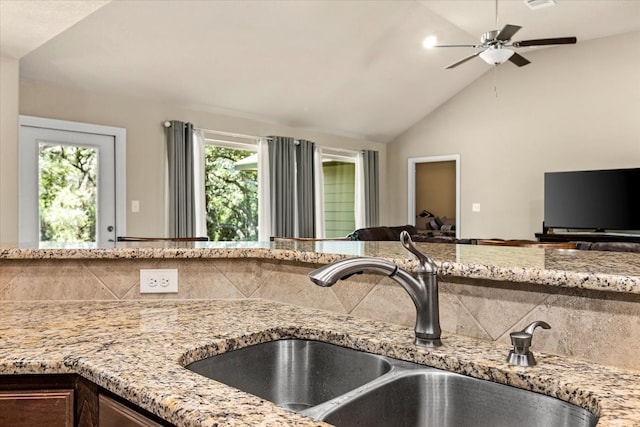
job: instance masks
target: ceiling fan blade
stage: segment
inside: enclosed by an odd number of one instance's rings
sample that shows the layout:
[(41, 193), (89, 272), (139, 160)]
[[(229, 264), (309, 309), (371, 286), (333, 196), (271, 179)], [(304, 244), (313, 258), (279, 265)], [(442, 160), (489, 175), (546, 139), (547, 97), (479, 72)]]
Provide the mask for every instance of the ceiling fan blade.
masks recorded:
[(481, 45), (472, 45), (470, 44), (466, 45), (460, 44), (456, 44), (458, 45), (439, 45), (431, 46), (435, 48), (446, 47), (468, 47), (475, 48), (484, 47)]
[(479, 55), (482, 52), (477, 52), (456, 62), (446, 67), (445, 69), (451, 69), (456, 67), (462, 64), (463, 63), (468, 61)]
[(496, 37), (496, 40), (503, 41), (507, 41), (511, 39), (515, 33), (519, 31), (522, 27), (520, 26), (507, 24), (503, 28), (498, 34)]
[(526, 58), (519, 54), (514, 52), (512, 56), (509, 58), (509, 62), (510, 61), (519, 67), (525, 66), (526, 65), (530, 63), (530, 61), (526, 59)]
[(513, 42), (512, 46), (517, 47), (537, 46), (548, 45), (571, 44), (577, 43), (577, 37), (563, 37), (561, 38), (556, 38), (536, 39)]

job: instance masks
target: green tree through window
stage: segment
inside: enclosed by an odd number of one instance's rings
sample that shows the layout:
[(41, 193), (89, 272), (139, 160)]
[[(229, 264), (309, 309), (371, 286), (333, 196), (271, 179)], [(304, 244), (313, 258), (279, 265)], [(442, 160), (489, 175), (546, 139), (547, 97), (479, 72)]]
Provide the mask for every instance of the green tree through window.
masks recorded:
[(212, 241), (258, 241), (257, 168), (239, 170), (234, 166), (236, 162), (250, 156), (255, 153), (250, 151), (209, 145), (205, 145), (205, 195), (207, 234)]
[(96, 188), (97, 156), (96, 150), (92, 148), (74, 146), (41, 144), (39, 155), (39, 179), (40, 241), (73, 242), (92, 242), (96, 240), (96, 202), (97, 192)]

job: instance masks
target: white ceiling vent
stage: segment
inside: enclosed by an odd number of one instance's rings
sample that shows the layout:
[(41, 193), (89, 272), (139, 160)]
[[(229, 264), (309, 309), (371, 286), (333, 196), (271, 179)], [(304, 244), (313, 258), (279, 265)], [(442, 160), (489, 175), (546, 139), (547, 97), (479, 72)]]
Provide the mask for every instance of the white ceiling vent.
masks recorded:
[(548, 7), (553, 6), (556, 4), (556, 0), (524, 0), (524, 2), (530, 9), (534, 10)]

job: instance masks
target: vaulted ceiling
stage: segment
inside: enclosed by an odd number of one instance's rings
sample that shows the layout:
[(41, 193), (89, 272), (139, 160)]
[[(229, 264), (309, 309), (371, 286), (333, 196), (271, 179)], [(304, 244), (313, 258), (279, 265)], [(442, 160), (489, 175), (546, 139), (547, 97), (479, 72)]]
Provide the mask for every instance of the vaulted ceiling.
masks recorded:
[[(474, 51), (462, 48), (425, 50), (420, 43), (427, 35), (435, 35), (444, 44), (476, 43), (483, 32), (496, 28), (496, 4), (493, 0), (357, 1), (152, 1), (46, 1), (0, 0), (2, 55), (20, 58), (21, 78), (178, 104), (187, 108), (256, 119), (383, 142), (391, 140), (492, 68), (478, 58), (450, 71), (443, 68)], [(498, 2), (498, 29), (507, 23), (523, 26), (514, 39), (576, 36), (581, 41), (640, 30), (640, 0), (557, 0), (557, 5), (532, 11), (522, 0), (507, 0)], [(570, 45), (548, 49), (571, 49)], [(502, 67), (516, 67), (508, 62)], [(535, 61), (526, 67), (537, 67)]]

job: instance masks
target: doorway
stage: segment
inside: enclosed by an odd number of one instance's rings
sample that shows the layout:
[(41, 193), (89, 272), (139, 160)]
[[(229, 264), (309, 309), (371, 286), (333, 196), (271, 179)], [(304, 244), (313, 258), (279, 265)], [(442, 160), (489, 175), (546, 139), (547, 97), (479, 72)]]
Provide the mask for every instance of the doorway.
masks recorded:
[[(408, 193), (407, 197), (408, 203), (408, 224), (416, 225), (416, 217), (424, 210), (436, 216), (447, 216), (450, 221), (455, 223), (455, 237), (460, 239), (460, 154), (454, 155), (436, 156), (413, 158), (408, 158)], [(453, 218), (449, 215), (453, 214)]]
[(25, 116), (20, 116), (19, 145), (19, 242), (24, 243), (61, 242), (84, 242), (102, 244), (115, 241), (117, 235), (125, 233), (124, 168), (125, 129)]

